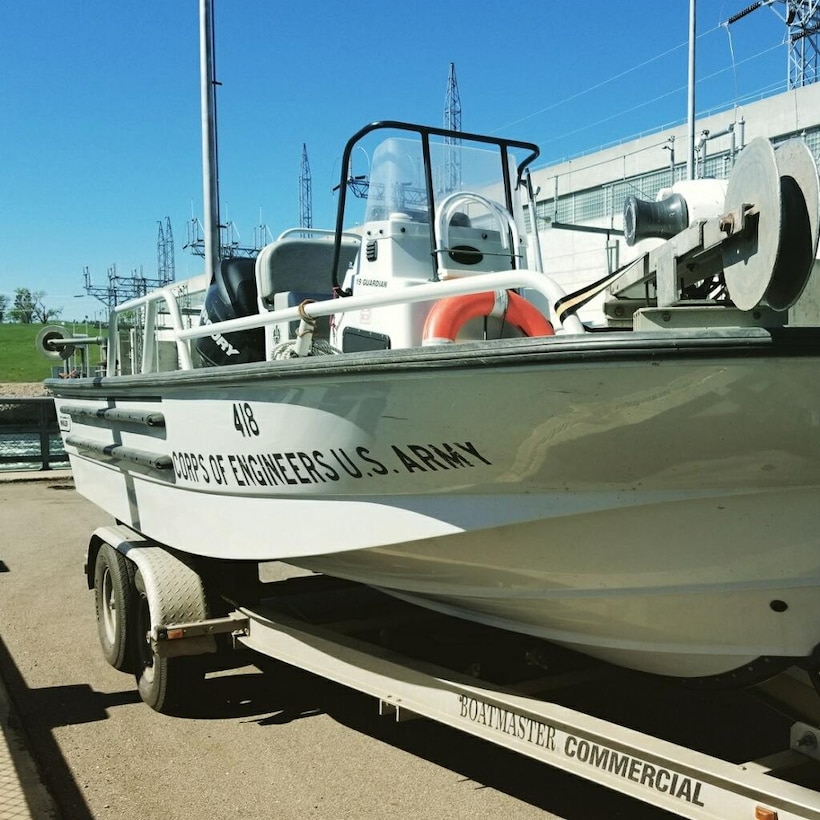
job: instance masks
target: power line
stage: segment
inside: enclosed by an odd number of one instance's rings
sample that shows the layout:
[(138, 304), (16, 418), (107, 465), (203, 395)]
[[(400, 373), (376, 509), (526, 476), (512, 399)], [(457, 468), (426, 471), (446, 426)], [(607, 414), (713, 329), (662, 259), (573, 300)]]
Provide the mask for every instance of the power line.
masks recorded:
[[(680, 86), (648, 100), (643, 101), (629, 108), (622, 109), (615, 113), (594, 122), (545, 140), (541, 145), (561, 140), (611, 121), (619, 117), (633, 112), (671, 96), (686, 91), (686, 86)], [(777, 44), (740, 61), (735, 65), (740, 65), (760, 57), (781, 46)], [(734, 66), (723, 68), (703, 77), (696, 82), (700, 83), (709, 80), (727, 71), (732, 70)]]
[[(769, 7), (787, 27), (788, 63), (787, 78), (789, 90), (816, 82), (820, 76), (819, 68), (820, 60), (820, 2), (816, 0), (758, 0), (728, 18), (725, 24), (728, 33), (729, 26), (762, 7)], [(775, 1), (786, 7), (784, 15), (773, 8)]]
[[(688, 45), (688, 40), (673, 47), (630, 68), (624, 70), (603, 80), (596, 84), (573, 94), (568, 97), (551, 104), (537, 111), (502, 126), (490, 133), (496, 133), (545, 113), (558, 107), (573, 101), (586, 94), (590, 93), (645, 67)], [(707, 36), (720, 28), (719, 25), (699, 35), (697, 39)]]

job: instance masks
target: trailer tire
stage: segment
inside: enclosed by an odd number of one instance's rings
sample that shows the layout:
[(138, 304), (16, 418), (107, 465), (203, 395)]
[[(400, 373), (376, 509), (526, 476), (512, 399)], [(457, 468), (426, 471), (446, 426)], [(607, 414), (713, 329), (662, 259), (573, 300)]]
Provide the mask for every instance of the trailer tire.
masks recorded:
[(159, 713), (179, 714), (187, 700), (194, 694), (204, 674), (204, 668), (199, 658), (186, 656), (166, 657), (159, 655), (153, 648), (150, 638), (153, 623), (167, 623), (173, 616), (175, 602), (171, 595), (163, 594), (163, 589), (146, 586), (141, 570), (137, 569), (134, 577), (135, 589), (135, 675), (140, 696), (143, 702)]
[(134, 583), (134, 565), (119, 552), (108, 544), (102, 544), (96, 555), (94, 577), (95, 606), (99, 640), (104, 658), (113, 668), (123, 672), (133, 672), (133, 654), (131, 648), (131, 638), (134, 609), (135, 590)]

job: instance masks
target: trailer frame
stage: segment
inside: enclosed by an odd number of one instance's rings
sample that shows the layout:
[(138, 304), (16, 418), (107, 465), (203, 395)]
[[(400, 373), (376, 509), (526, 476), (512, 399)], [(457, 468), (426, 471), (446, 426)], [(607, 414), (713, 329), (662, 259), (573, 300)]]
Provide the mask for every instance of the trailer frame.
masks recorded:
[[(422, 716), (689, 819), (820, 820), (820, 791), (785, 779), (793, 771), (818, 766), (820, 731), (812, 723), (794, 722), (788, 747), (756, 761), (733, 763), (532, 694), (528, 690), (548, 691), (573, 684), (579, 672), (541, 675), (519, 687), (489, 683), (422, 658), (411, 657), (363, 639), (359, 635), (380, 626), (391, 626), (377, 611), (355, 610), (345, 622), (317, 623), (295, 614), (272, 594), (248, 604), (233, 600), (226, 615), (153, 623), (144, 638), (157, 658), (187, 661), (192, 654), (215, 652), (218, 636), (228, 636), (227, 644), (302, 669), (376, 698), (381, 715), (391, 715), (399, 721)], [(86, 570), (91, 585), (96, 554), (106, 543), (146, 572), (148, 591), (167, 582), (155, 568), (160, 565), (167, 574), (181, 558), (122, 525), (98, 528), (91, 537)], [(433, 616), (426, 610), (401, 603), (419, 612), (422, 620)]]

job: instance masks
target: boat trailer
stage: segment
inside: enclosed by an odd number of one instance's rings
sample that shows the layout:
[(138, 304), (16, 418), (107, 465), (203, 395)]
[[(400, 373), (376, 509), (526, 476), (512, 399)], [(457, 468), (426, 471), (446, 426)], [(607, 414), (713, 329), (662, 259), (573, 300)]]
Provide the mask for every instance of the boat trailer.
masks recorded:
[[(106, 659), (117, 669), (134, 672), (142, 700), (161, 713), (180, 711), (209, 666), (201, 661), (221, 659), (210, 668), (225, 668), (225, 655), (240, 658), (227, 665), (243, 666), (262, 658), (283, 662), (376, 698), (380, 714), (402, 721), (419, 717), (428, 718), (683, 817), (764, 820), (820, 819), (820, 704), (813, 689), (790, 677), (761, 688), (763, 698), (779, 707), (800, 697), (808, 698), (810, 719), (793, 722), (782, 749), (739, 764), (662, 737), (655, 727), (636, 729), (577, 703), (579, 692), (597, 688), (611, 702), (615, 678), (626, 675), (627, 689), (657, 684), (657, 679), (609, 666), (540, 641), (439, 615), (362, 586), (317, 574), (263, 583), (221, 561), (218, 567), (195, 567), (123, 525), (99, 527), (90, 540), (86, 570), (89, 587), (95, 590), (99, 637)], [(734, 733), (737, 728), (713, 722), (705, 734)], [(210, 617), (216, 591), (223, 601), (217, 617)], [(667, 691), (681, 692), (680, 685), (661, 680)]]

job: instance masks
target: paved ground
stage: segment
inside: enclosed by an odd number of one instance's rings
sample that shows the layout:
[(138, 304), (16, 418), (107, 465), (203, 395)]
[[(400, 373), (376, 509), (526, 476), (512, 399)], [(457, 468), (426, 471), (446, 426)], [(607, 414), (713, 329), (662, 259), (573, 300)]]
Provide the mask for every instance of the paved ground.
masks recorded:
[[(209, 678), (192, 717), (172, 718), (156, 714), (139, 701), (132, 678), (108, 667), (98, 649), (93, 602), (82, 571), (88, 536), (109, 518), (75, 494), (69, 473), (55, 473), (50, 481), (7, 483), (0, 474), (0, 722), (0, 820), (99, 820), (131, 817), (191, 820), (203, 818), (361, 819), (430, 820), (501, 818), (523, 820), (539, 818), (659, 820), (669, 815), (425, 720), (399, 724), (377, 716), (374, 700), (283, 665), (265, 674), (251, 666)], [(601, 701), (623, 698), (622, 710), (649, 715), (674, 708), (664, 703), (648, 704), (604, 689)], [(750, 758), (767, 751), (740, 737)], [(755, 736), (763, 734), (764, 725), (743, 719)], [(682, 712), (682, 731), (692, 733), (686, 713)]]
[[(154, 713), (138, 700), (132, 678), (107, 667), (98, 650), (92, 599), (81, 570), (89, 533), (109, 519), (73, 491), (67, 472), (52, 482), (0, 483), (0, 674), (15, 709), (10, 718), (5, 698), (0, 698), (0, 820), (60, 817), (66, 820), (133, 817), (194, 818), (380, 818), (522, 818), (659, 818), (667, 815), (427, 721), (397, 724), (376, 715), (374, 700), (303, 673), (282, 667), (274, 676), (249, 667), (207, 680), (207, 699), (195, 718), (170, 718)], [(59, 816), (39, 783), (42, 778), (59, 808)], [(37, 767), (24, 754), (27, 744)]]
[[(112, 670), (98, 650), (92, 598), (81, 570), (90, 531), (110, 520), (74, 492), (67, 473), (54, 482), (0, 483), (0, 601), (0, 673), (15, 710), (10, 719), (4, 698), (0, 698), (0, 723), (5, 727), (5, 740), (0, 742), (0, 820), (58, 817), (68, 820), (135, 817), (192, 818), (397, 818), (578, 818), (658, 818), (666, 815), (425, 720), (399, 724), (377, 717), (373, 700), (287, 667), (266, 676), (252, 666), (207, 680), (207, 696), (195, 718), (171, 718), (156, 714), (139, 701), (131, 677)], [(60, 812), (50, 806), (34, 765), (25, 758), (25, 741)]]
[[(0, 634), (0, 820), (23, 820), (59, 817), (56, 806), (42, 779), (37, 764), (30, 751), (25, 730), (11, 701), (3, 676), (16, 677), (16, 669), (8, 657), (5, 645)], [(48, 482), (56, 481), (64, 484), (68, 471), (47, 473), (36, 471), (29, 472), (0, 473), (0, 483)], [(3, 552), (0, 548), (0, 574), (11, 571), (3, 560)], [(0, 395), (8, 394), (0, 390)]]

